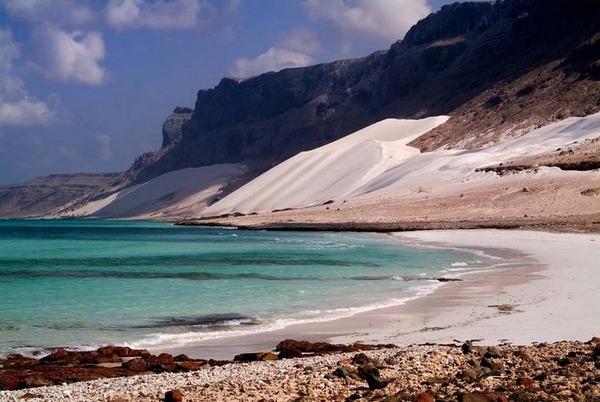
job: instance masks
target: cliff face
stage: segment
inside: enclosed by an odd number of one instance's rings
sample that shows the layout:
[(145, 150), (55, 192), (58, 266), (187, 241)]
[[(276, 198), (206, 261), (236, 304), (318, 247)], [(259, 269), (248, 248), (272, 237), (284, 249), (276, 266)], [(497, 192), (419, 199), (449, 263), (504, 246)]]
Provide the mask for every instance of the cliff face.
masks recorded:
[(82, 173), (78, 174), (65, 174), (53, 175), (41, 178), (37, 178), (21, 184), (9, 186), (0, 186), (0, 218), (11, 217), (26, 217), (43, 215), (73, 200), (105, 187), (113, 185), (121, 177), (121, 173), (91, 174)]
[[(469, 125), (468, 141), (461, 137), (461, 145), (478, 146), (473, 137), (484, 131), (505, 132), (507, 121), (517, 125), (535, 114), (537, 124), (575, 115), (594, 112), (600, 109), (600, 90), (598, 71), (599, 51), (595, 35), (600, 31), (600, 2), (593, 0), (507, 0), (491, 3), (459, 3), (446, 6), (416, 24), (406, 35), (405, 39), (396, 43), (387, 51), (378, 52), (364, 58), (267, 73), (247, 80), (223, 79), (215, 88), (199, 91), (192, 117), (181, 125), (181, 140), (169, 134), (160, 151), (140, 157), (128, 173), (128, 180), (139, 182), (174, 169), (218, 163), (242, 162), (261, 170), (300, 152), (322, 145), (383, 118), (419, 118), (432, 115), (447, 114), (469, 120), (457, 122), (455, 117), (437, 131), (435, 139), (415, 143), (424, 149), (456, 145), (456, 135), (464, 124)], [(513, 98), (519, 92), (518, 102), (525, 107), (505, 117), (503, 122), (489, 117), (512, 100), (494, 94), (504, 91)], [(540, 79), (531, 85), (543, 86), (547, 80), (556, 90), (543, 92), (524, 88), (514, 88), (510, 85), (528, 73)], [(546, 99), (546, 106), (538, 110), (535, 101), (541, 92), (548, 96), (561, 94), (573, 106), (566, 108), (556, 99)]]

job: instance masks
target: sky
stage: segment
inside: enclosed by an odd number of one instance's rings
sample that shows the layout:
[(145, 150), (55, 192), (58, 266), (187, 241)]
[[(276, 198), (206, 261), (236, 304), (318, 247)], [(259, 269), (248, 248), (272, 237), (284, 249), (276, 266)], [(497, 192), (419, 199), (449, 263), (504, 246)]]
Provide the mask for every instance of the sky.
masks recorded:
[(265, 72), (366, 55), (388, 47), (402, 37), (414, 23), (450, 0), (0, 0), (0, 186), (56, 173), (93, 172), (112, 172), (126, 170), (138, 154), (160, 148), (162, 123), (176, 105), (193, 107), (198, 89), (214, 87), (223, 76), (245, 78)]

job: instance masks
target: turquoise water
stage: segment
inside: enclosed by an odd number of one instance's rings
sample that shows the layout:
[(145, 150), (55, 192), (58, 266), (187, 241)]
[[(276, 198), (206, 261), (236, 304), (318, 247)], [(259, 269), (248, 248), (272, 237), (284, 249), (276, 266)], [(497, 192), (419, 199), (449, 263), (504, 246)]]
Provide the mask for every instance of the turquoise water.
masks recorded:
[(244, 231), (210, 228), (177, 227), (166, 223), (130, 221), (24, 221), (0, 221), (0, 354), (16, 351), (30, 351), (52, 346), (91, 347), (108, 343), (117, 343), (143, 347), (177, 345), (190, 341), (236, 333), (254, 332), (283, 327), (292, 323), (333, 319), (380, 306), (395, 304), (433, 289), (440, 283), (425, 278), (446, 275), (453, 267), (481, 263), (479, 256), (461, 251), (409, 247), (384, 234)]

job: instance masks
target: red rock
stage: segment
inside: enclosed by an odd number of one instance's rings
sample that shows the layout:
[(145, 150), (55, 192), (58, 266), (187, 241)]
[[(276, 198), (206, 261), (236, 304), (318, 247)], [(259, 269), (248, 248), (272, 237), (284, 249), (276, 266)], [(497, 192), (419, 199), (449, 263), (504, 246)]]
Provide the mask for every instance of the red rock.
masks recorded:
[(296, 349), (286, 349), (279, 351), (278, 355), (279, 359), (299, 358), (303, 356), (302, 352)]
[(39, 364), (38, 360), (34, 358), (29, 358), (24, 356), (20, 354), (12, 354), (7, 356), (7, 357), (3, 364), (5, 368), (18, 369), (31, 369)]
[(159, 363), (171, 363), (174, 361), (174, 357), (170, 354), (166, 353), (162, 353), (156, 357), (155, 361)]
[(0, 390), (14, 390), (19, 389), (19, 386), (21, 379), (17, 374), (8, 372), (0, 373)]
[(527, 388), (532, 387), (535, 383), (535, 381), (530, 378), (526, 377), (519, 377), (516, 382), (518, 386), (521, 386)]
[(122, 366), (124, 369), (137, 372), (142, 372), (147, 371), (148, 367), (148, 366), (145, 360), (141, 358), (134, 358), (123, 363)]
[(178, 371), (178, 367), (176, 363), (172, 362), (173, 363), (153, 363), (149, 368), (152, 372), (157, 373), (170, 372), (174, 372)]
[(485, 393), (483, 392), (475, 392), (471, 393), (466, 393), (459, 395), (458, 402), (509, 402), (508, 398), (504, 395), (498, 392)]
[(54, 385), (52, 381), (42, 375), (38, 374), (33, 374), (27, 376), (21, 380), (21, 382), (19, 385), (20, 388), (28, 388), (46, 386)]
[(187, 355), (183, 354), (180, 354), (174, 357), (174, 361), (188, 361), (192, 360)]
[(198, 370), (202, 367), (203, 363), (199, 361), (188, 360), (186, 361), (178, 361), (175, 363), (177, 367), (183, 370), (184, 371), (189, 371)]
[(47, 363), (56, 364), (70, 364), (72, 365), (80, 363), (80, 358), (79, 353), (67, 351), (66, 349), (60, 348), (55, 351), (49, 355), (39, 360), (42, 363), (49, 364)]
[(178, 389), (174, 389), (165, 393), (164, 402), (182, 402), (183, 400), (183, 395), (182, 391)]
[(235, 356), (233, 361), (240, 362), (266, 361), (277, 360), (278, 356), (276, 354), (268, 352), (267, 353), (261, 352), (255, 353), (243, 353)]
[(420, 393), (414, 398), (414, 402), (435, 402), (435, 398), (431, 395), (427, 393)]
[(207, 363), (212, 367), (215, 366), (223, 366), (231, 363), (231, 361), (223, 360), (221, 360), (209, 359)]

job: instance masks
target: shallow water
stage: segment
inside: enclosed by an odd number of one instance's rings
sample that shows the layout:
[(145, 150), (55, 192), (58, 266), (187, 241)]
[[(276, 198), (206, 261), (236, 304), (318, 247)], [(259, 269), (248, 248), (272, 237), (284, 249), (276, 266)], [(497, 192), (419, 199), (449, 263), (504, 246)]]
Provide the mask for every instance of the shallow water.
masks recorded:
[(46, 347), (63, 346), (86, 348), (108, 343), (116, 343), (142, 347), (176, 344), (233, 333), (255, 332), (297, 323), (332, 319), (383, 306), (397, 304), (432, 290), (440, 284), (427, 278), (454, 275), (453, 267), (466, 268), (484, 264), (483, 257), (463, 251), (411, 247), (383, 234), (348, 233), (243, 231), (214, 228), (177, 227), (166, 223), (134, 221), (102, 221), (84, 220), (42, 221), (0, 220), (0, 353), (31, 351)]

